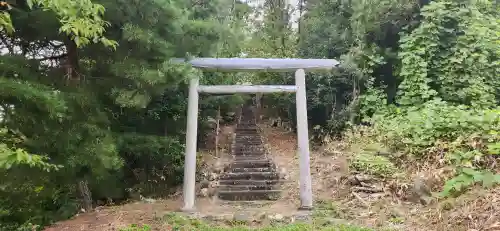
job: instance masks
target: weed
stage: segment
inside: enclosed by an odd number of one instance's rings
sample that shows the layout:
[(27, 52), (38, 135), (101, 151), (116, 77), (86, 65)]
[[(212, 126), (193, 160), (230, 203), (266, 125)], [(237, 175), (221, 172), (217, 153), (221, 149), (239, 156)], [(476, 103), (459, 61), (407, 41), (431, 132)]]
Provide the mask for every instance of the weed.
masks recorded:
[(151, 227), (147, 225), (140, 226), (136, 224), (132, 224), (125, 228), (121, 228), (120, 231), (150, 231), (151, 229)]
[(359, 171), (378, 176), (385, 177), (390, 177), (399, 171), (392, 162), (387, 158), (383, 156), (379, 156), (371, 154), (372, 153), (363, 152), (354, 155), (351, 159), (350, 166), (351, 167)]

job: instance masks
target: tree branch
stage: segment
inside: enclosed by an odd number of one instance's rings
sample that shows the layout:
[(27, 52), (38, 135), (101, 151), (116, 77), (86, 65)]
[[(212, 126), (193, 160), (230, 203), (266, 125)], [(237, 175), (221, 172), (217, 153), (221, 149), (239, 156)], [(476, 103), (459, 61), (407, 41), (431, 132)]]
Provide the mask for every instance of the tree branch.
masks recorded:
[(37, 59), (34, 60), (40, 61), (53, 60), (58, 59), (62, 59), (67, 57), (69, 55), (66, 53), (63, 54), (54, 56), (45, 57)]

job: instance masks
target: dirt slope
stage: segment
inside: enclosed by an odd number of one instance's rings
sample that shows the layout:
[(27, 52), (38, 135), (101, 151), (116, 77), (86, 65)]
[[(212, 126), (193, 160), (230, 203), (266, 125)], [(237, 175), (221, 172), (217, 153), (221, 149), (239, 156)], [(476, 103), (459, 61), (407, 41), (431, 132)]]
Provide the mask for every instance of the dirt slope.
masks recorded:
[[(425, 206), (420, 204), (407, 201), (396, 189), (411, 187), (402, 182), (386, 181), (348, 169), (350, 155), (347, 151), (330, 146), (328, 152), (321, 149), (311, 152), (311, 166), (316, 206), (315, 216), (318, 220), (353, 223), (377, 229), (386, 228), (393, 230), (416, 231), (448, 230), (459, 231), (487, 231), (500, 230), (500, 188), (488, 190), (476, 189), (471, 191), (457, 199), (435, 202)], [(296, 152), (296, 138), (294, 134), (275, 128), (263, 127), (265, 138), (277, 164), (281, 172), (286, 175), (285, 192), (279, 201), (249, 207), (232, 203), (223, 203), (213, 198), (198, 198), (197, 205), (200, 214), (208, 214), (222, 217), (242, 211), (253, 211), (261, 217), (263, 212), (270, 214), (279, 214), (285, 216), (295, 212), (299, 204), (298, 185), (298, 160)], [(168, 199), (137, 202), (119, 206), (99, 208), (94, 212), (79, 215), (70, 220), (57, 223), (46, 231), (67, 230), (71, 231), (82, 230), (117, 230), (130, 224), (150, 224), (154, 230), (165, 230), (163, 223), (159, 221), (167, 212), (178, 211), (182, 204), (181, 195)], [(360, 179), (365, 178), (367, 183), (360, 185), (353, 183), (353, 179)]]

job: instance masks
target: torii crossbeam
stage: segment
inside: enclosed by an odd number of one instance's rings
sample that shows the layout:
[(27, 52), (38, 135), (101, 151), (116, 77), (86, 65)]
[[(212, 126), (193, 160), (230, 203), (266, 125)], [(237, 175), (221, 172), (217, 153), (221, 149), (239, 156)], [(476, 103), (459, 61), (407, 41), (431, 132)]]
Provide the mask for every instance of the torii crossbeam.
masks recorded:
[(306, 90), (305, 81), (305, 71), (329, 70), (337, 66), (339, 62), (333, 59), (274, 59), (252, 58), (196, 58), (191, 60), (175, 59), (174, 62), (188, 62), (192, 67), (207, 71), (232, 72), (250, 71), (255, 72), (261, 71), (268, 72), (295, 72), (295, 85), (284, 86), (262, 85), (235, 85), (199, 86), (199, 78), (191, 78), (189, 86), (189, 93), (187, 122), (183, 193), (184, 201), (183, 211), (193, 211), (195, 207), (196, 156), (197, 134), (197, 125), (199, 93), (203, 92), (208, 93), (220, 94), (227, 93), (270, 93), (281, 92), (296, 93), (297, 125), (298, 146), (300, 179), (300, 197), (301, 205), (299, 209), (312, 209), (313, 205), (311, 180), (310, 165), (310, 157), (307, 112)]

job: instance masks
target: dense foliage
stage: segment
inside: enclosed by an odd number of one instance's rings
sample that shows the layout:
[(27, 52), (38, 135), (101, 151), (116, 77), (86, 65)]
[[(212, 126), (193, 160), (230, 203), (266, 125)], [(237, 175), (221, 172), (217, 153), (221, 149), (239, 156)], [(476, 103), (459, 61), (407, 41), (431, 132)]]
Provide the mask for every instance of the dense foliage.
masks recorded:
[[(336, 58), (342, 65), (330, 72), (308, 74), (307, 91), (311, 132), (318, 138), (341, 137), (345, 131), (370, 130), (366, 138), (375, 140), (400, 158), (410, 158), (425, 161), (439, 159), (455, 169), (455, 177), (449, 180), (443, 189), (443, 195), (448, 196), (478, 182), (488, 187), (500, 182), (496, 163), (500, 150), (500, 5), (490, 0), (370, 0), (366, 1), (324, 0), (300, 1), (296, 7), (283, 0), (247, 1), (219, 0), (151, 0), (135, 1), (113, 0), (81, 0), (63, 1), (27, 0), (8, 2), (0, 1), (0, 169), (0, 230), (29, 230), (72, 216), (77, 211), (100, 203), (125, 200), (139, 194), (146, 196), (166, 196), (182, 181), (187, 80), (195, 75), (202, 76), (202, 83), (229, 84), (251, 82), (257, 84), (293, 84), (293, 75), (278, 73), (201, 73), (186, 66), (169, 63), (171, 57), (232, 57), (236, 56), (267, 57)], [(200, 116), (200, 142), (210, 119), (232, 110), (245, 99), (240, 96), (202, 96)], [(293, 95), (268, 95), (262, 101), (272, 109), (267, 112), (294, 122), (295, 109)], [(388, 158), (366, 154), (352, 163), (361, 168)], [(384, 170), (384, 175), (391, 175), (392, 165)]]
[[(182, 178), (184, 117), (187, 91), (186, 80), (200, 73), (183, 66), (168, 63), (172, 57), (197, 56), (216, 56), (223, 49), (229, 57), (238, 51), (238, 31), (225, 25), (234, 11), (225, 7), (230, 1), (135, 1), (109, 0), (95, 1), (84, 0), (80, 1), (18, 1), (2, 11), (3, 16), (1, 37), (2, 47), (0, 85), (0, 175), (0, 230), (32, 230), (32, 225), (43, 225), (72, 216), (79, 208), (88, 209), (100, 201), (120, 201), (139, 193), (144, 196), (161, 196), (170, 193)], [(223, 109), (232, 108), (228, 105), (236, 101), (219, 102)], [(209, 98), (203, 105), (213, 107), (214, 102)], [(245, 18), (245, 12), (239, 12), (240, 18)], [(234, 37), (234, 42), (225, 38)]]
[[(351, 163), (354, 168), (372, 173), (377, 169), (384, 169), (382, 175), (391, 176), (386, 170), (393, 169), (389, 159), (405, 158), (423, 162), (433, 161), (454, 167), (456, 177), (449, 180), (442, 190), (443, 197), (458, 192), (476, 183), (481, 183), (487, 187), (500, 182), (497, 160), (499, 141), (500, 103), (498, 95), (500, 91), (499, 45), (500, 41), (499, 4), (494, 1), (440, 0), (433, 1), (401, 0), (366, 1), (320, 0), (300, 1), (298, 8), (301, 15), (297, 32), (286, 23), (290, 15), (289, 6), (265, 2), (263, 7), (268, 16), (252, 38), (250, 53), (257, 56), (281, 56), (283, 50), (287, 50), (287, 55), (310, 58), (336, 58), (341, 60), (341, 66), (332, 72), (311, 74), (307, 78), (309, 115), (315, 137), (322, 141), (325, 136), (337, 136), (365, 131), (364, 139), (372, 139), (385, 152), (394, 154), (387, 156), (376, 155), (382, 150), (357, 155)], [(274, 96), (264, 99), (282, 108), (293, 104), (293, 98)], [(269, 82), (290, 83), (293, 79), (278, 75), (265, 74), (263, 80)], [(280, 114), (293, 121), (295, 111), (292, 105)], [(374, 163), (389, 163), (384, 167), (374, 167)], [(297, 35), (297, 39), (290, 38), (290, 34)], [(263, 44), (256, 50), (255, 44)]]

